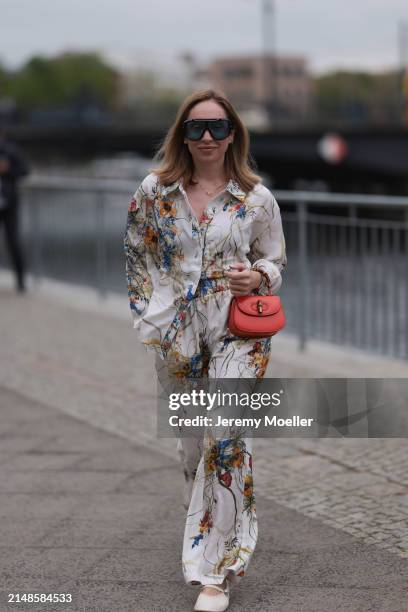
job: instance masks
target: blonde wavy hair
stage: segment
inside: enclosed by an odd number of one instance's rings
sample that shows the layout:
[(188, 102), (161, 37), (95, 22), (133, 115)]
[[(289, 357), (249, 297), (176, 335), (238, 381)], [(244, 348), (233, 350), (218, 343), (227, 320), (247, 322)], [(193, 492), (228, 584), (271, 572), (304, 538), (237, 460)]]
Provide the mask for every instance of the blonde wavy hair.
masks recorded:
[(245, 194), (251, 191), (256, 184), (262, 181), (261, 177), (255, 174), (256, 164), (249, 150), (249, 133), (231, 103), (221, 91), (212, 89), (205, 89), (194, 92), (183, 101), (178, 111), (174, 122), (171, 126), (153, 158), (154, 163), (161, 163), (158, 167), (149, 169), (159, 177), (159, 182), (166, 187), (182, 178), (184, 185), (190, 184), (194, 171), (193, 159), (184, 140), (183, 122), (187, 119), (191, 109), (200, 102), (208, 100), (214, 100), (224, 108), (228, 119), (233, 122), (234, 137), (225, 154), (225, 170), (228, 177), (236, 181)]

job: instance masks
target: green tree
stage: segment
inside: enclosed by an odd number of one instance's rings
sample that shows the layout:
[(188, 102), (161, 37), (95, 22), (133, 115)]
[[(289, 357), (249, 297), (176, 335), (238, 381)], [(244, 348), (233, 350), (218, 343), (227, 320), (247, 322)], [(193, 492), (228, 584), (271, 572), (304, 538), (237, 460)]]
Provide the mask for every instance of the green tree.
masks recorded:
[(373, 76), (369, 74), (361, 72), (354, 73), (345, 71), (337, 71), (320, 77), (315, 80), (315, 87), (316, 103), (318, 115), (330, 118), (352, 119), (354, 114), (359, 110), (361, 115), (367, 115), (369, 103), (375, 91), (375, 81)]
[(389, 72), (376, 74), (359, 71), (355, 72), (347, 71), (337, 71), (315, 78), (314, 84), (316, 116), (325, 121), (384, 123), (396, 122), (398, 115), (398, 98), (396, 72)]
[(6, 93), (12, 97), (20, 108), (25, 109), (54, 107), (63, 105), (84, 104), (91, 102), (97, 104), (100, 108), (114, 110), (117, 104), (119, 74), (114, 69), (104, 63), (96, 53), (65, 53), (55, 58), (49, 59), (38, 56), (33, 57), (18, 71), (12, 74), (6, 86)]

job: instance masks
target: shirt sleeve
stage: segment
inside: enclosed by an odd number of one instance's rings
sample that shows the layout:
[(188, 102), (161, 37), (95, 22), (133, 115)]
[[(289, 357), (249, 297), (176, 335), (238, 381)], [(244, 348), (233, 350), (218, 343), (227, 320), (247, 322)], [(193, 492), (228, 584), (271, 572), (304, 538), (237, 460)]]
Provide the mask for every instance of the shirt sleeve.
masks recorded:
[(153, 291), (151, 278), (148, 270), (146, 258), (146, 245), (145, 241), (146, 231), (146, 202), (148, 197), (141, 184), (131, 199), (128, 209), (126, 230), (124, 238), (124, 245), (126, 268), (126, 273), (128, 292), (130, 307), (133, 319), (133, 328), (137, 327), (148, 306)]
[(278, 291), (282, 283), (281, 273), (287, 263), (285, 242), (279, 206), (275, 198), (268, 189), (268, 194), (262, 207), (259, 216), (254, 222), (253, 241), (250, 246), (249, 259), (251, 263), (251, 269), (259, 271), (262, 277), (259, 287), (254, 292), (259, 295), (272, 295)]

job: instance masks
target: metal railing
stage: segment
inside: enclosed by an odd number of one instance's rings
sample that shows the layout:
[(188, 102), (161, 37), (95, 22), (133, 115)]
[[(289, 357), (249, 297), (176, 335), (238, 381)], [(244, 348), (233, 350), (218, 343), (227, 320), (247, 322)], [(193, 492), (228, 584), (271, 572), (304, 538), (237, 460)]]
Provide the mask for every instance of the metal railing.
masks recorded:
[(290, 314), (288, 328), (298, 333), (300, 350), (304, 350), (308, 336), (369, 351), (401, 358), (408, 357), (408, 198), (354, 194), (338, 194), (275, 191), (275, 195), (282, 210), (290, 265), (285, 283), (288, 306)]
[(95, 287), (102, 298), (108, 290), (126, 292), (123, 244), (128, 204), (136, 188), (135, 183), (121, 180), (54, 178), (37, 177), (26, 182), (24, 192), (24, 204), (26, 238), (32, 257), (30, 257), (30, 269), (36, 282), (45, 276)]
[[(298, 335), (300, 349), (304, 350), (308, 338), (314, 338), (401, 358), (408, 358), (408, 198), (354, 194), (273, 191), (281, 209), (287, 248), (288, 265), (283, 274), (284, 281), (280, 292), (287, 316), (287, 330)], [(108, 290), (127, 294), (123, 243), (128, 203), (137, 186), (134, 182), (92, 179), (43, 178), (35, 177), (25, 183), (23, 203), (23, 232), (24, 247), (30, 270), (37, 280), (44, 276), (96, 287), (102, 298)]]

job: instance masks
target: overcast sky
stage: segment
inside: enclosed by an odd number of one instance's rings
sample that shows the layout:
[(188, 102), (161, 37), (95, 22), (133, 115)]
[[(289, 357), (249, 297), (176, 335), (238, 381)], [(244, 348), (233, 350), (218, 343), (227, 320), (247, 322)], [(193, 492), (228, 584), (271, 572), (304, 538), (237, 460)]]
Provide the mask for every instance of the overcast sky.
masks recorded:
[[(218, 56), (259, 52), (261, 48), (261, 0), (90, 0), (0, 0), (0, 61), (10, 68), (17, 68), (35, 53), (50, 56), (65, 50), (102, 50), (129, 57), (134, 56), (140, 58), (154, 53), (174, 55), (189, 51), (204, 62)], [(276, 47), (278, 52), (306, 55), (312, 70), (320, 72), (327, 68), (340, 67), (377, 69), (396, 65), (398, 58), (397, 32), (400, 19), (408, 23), (408, 0), (363, 0), (357, 3), (350, 0), (276, 0)]]

